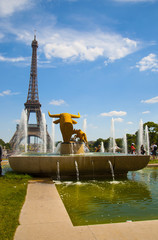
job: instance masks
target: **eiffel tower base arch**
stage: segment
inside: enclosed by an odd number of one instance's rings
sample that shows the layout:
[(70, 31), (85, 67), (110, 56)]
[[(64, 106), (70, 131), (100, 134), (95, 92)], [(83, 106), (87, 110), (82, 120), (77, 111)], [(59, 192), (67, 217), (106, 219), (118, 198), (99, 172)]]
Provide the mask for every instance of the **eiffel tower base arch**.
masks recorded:
[[(28, 147), (28, 151), (30, 150), (34, 151), (38, 150), (38, 140), (39, 138), (42, 142), (44, 140), (41, 137), (41, 133), (40, 126), (39, 126), (36, 124), (28, 124), (28, 132), (27, 139)], [(13, 151), (16, 151), (17, 148), (20, 143), (24, 138), (24, 135), (19, 132), (19, 125), (17, 124), (16, 132), (14, 134), (12, 138), (9, 143)], [(52, 141), (50, 136), (47, 130), (46, 131), (46, 136), (47, 144), (46, 148), (47, 152), (51, 152), (52, 148)], [(34, 143), (31, 143), (31, 137), (34, 137)]]

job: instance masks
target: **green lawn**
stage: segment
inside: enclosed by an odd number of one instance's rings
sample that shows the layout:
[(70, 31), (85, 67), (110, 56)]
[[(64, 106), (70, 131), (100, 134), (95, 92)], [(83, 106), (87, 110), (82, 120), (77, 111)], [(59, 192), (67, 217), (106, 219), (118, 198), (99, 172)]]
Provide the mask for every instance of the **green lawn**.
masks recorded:
[(153, 161), (152, 157), (149, 162), (149, 164), (157, 163), (158, 165), (158, 158), (154, 159)]
[(10, 171), (5, 174), (5, 176), (0, 176), (0, 240), (12, 240), (16, 229), (19, 224), (19, 220), (18, 222), (20, 211), (24, 202), (27, 188), (28, 180), (32, 178), (29, 175), (19, 174)]

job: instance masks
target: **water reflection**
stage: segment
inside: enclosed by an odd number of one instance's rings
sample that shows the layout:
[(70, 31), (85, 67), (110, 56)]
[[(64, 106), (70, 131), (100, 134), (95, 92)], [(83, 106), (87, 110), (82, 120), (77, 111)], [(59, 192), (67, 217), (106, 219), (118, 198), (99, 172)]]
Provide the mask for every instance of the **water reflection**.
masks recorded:
[(13, 171), (10, 166), (7, 160), (3, 160), (2, 163), (2, 174), (0, 175), (5, 175), (7, 171), (8, 172)]
[(141, 220), (147, 220), (154, 219), (158, 218), (158, 210), (157, 191), (158, 185), (157, 181), (158, 175), (158, 169), (153, 169), (147, 168), (140, 171), (133, 172), (129, 172), (127, 180), (111, 181), (91, 181), (76, 183), (72, 182), (68, 184), (64, 182), (56, 186), (74, 225), (81, 225), (103, 223), (120, 222), (124, 222), (128, 220), (134, 221)]

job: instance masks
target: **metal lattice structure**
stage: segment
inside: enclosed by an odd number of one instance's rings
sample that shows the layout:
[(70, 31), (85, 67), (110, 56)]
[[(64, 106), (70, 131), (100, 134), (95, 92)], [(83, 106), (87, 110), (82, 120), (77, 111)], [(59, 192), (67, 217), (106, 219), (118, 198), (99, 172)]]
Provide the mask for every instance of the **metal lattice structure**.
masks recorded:
[[(25, 108), (26, 111), (27, 109), (27, 123), (29, 123), (30, 113), (35, 113), (36, 115), (37, 124), (28, 124), (28, 144), (30, 144), (30, 137), (32, 136), (37, 138), (41, 138), (40, 129), (42, 118), (41, 105), (39, 101), (38, 88), (37, 69), (37, 53), (38, 43), (36, 39), (36, 35), (34, 35), (34, 39), (32, 42), (32, 54), (31, 67), (30, 74), (29, 87), (28, 91), (27, 100), (24, 104)], [(19, 139), (19, 135), (19, 125), (17, 125), (17, 128), (15, 133), (10, 141), (10, 144), (13, 149), (15, 149), (17, 144), (22, 140), (23, 137), (22, 134)], [(50, 144), (51, 140), (47, 130), (47, 143), (48, 149), (50, 148)]]
[(31, 68), (30, 75), (29, 86), (27, 100), (25, 104), (24, 103), (26, 111), (27, 109), (28, 120), (29, 122), (30, 113), (32, 112), (36, 113), (37, 124), (38, 126), (40, 125), (41, 117), (41, 105), (39, 101), (38, 88), (37, 71), (37, 53), (38, 43), (36, 39), (36, 36), (34, 36), (34, 40), (32, 42), (32, 55)]

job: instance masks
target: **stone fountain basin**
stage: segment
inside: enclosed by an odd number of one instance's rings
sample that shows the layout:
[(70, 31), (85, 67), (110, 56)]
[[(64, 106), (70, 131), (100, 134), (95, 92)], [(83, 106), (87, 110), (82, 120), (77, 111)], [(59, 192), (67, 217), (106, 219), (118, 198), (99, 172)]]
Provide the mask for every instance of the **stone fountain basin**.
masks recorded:
[(99, 156), (99, 155), (82, 154), (80, 155), (37, 155), (33, 156), (29, 155), (30, 156), (24, 155), (13, 155), (9, 157), (9, 162), (11, 167), (15, 172), (31, 174), (41, 176), (51, 176), (55, 179), (57, 179), (57, 175), (60, 171), (60, 177), (70, 179), (68, 178), (76, 177), (76, 167), (75, 160), (77, 163), (80, 178), (81, 177), (86, 177), (92, 179), (97, 176), (106, 176), (111, 175), (111, 170), (110, 166), (109, 161), (111, 161), (115, 175), (127, 175), (127, 171), (134, 171), (139, 170), (147, 166), (151, 156), (137, 155), (115, 155), (111, 156), (107, 155), (103, 155)]

